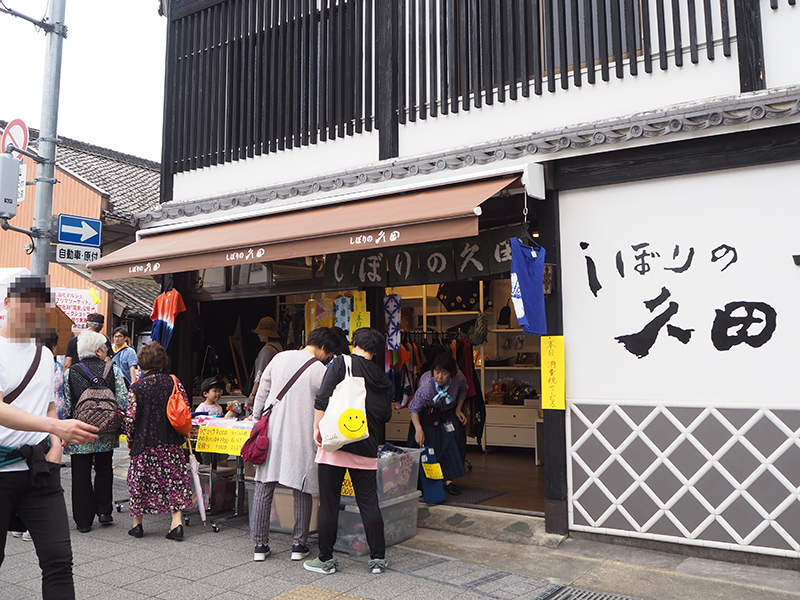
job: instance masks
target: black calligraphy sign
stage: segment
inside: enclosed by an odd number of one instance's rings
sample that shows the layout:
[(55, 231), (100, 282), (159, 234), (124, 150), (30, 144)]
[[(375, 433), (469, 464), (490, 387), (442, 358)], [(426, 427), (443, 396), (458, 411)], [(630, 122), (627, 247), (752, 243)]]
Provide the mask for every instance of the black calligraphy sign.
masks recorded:
[(454, 253), (456, 279), (468, 279), (485, 277), (489, 275), (489, 240), (485, 237), (472, 237), (474, 238), (461, 239), (456, 241), (454, 247)]
[(438, 283), (455, 280), (454, 255), (452, 242), (442, 242), (438, 243), (427, 244), (421, 247), (419, 261), (423, 282), (429, 284)]
[(406, 246), (404, 247), (392, 247), (384, 249), (387, 255), (388, 273), (388, 286), (416, 285), (424, 282), (419, 267), (419, 250), (417, 246)]
[(510, 272), (511, 264), (511, 248), (509, 239), (515, 235), (511, 228), (490, 231), (480, 236), (480, 240), (484, 238), (488, 256), (489, 268), (489, 274), (498, 274)]

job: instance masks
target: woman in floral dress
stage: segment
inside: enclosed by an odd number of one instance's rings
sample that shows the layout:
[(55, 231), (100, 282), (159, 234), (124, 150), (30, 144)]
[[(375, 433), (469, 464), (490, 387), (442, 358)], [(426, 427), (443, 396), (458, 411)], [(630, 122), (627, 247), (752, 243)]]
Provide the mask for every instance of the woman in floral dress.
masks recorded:
[[(171, 513), (173, 519), (166, 539), (183, 540), (182, 510), (192, 505), (192, 496), (185, 456), (181, 447), (185, 439), (171, 426), (166, 413), (167, 402), (172, 392), (174, 383), (172, 377), (162, 372), (168, 362), (167, 353), (158, 342), (151, 342), (143, 347), (138, 356), (138, 364), (144, 372), (142, 378), (130, 386), (126, 423), (130, 455), (130, 466), (127, 479), (130, 493), (129, 505), (134, 527), (127, 532), (134, 537), (141, 538), (144, 534), (142, 522), (144, 514), (158, 514)], [(188, 399), (182, 384), (178, 381), (178, 387), (188, 406)]]

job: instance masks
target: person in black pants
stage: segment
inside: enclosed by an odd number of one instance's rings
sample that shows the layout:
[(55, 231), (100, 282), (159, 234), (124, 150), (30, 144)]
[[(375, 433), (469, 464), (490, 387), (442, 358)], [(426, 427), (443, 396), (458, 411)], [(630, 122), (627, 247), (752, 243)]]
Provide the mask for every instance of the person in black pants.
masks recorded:
[(71, 600), (75, 598), (72, 568), (72, 554), (67, 514), (60, 479), (61, 439), (84, 444), (96, 438), (96, 428), (73, 420), (57, 421), (54, 401), (53, 360), (51, 351), (36, 344), (37, 324), (44, 323), (47, 304), (52, 300), (44, 277), (25, 276), (17, 279), (9, 286), (4, 304), (7, 314), (6, 323), (0, 330), (0, 566), (3, 562), (7, 530), (13, 516), (18, 515), (31, 535), (42, 572), (42, 596), (44, 600)]
[[(119, 433), (100, 434), (96, 441), (81, 445), (69, 444), (63, 452), (71, 456), (72, 484), (72, 503), (73, 517), (79, 532), (85, 533), (91, 530), (96, 515), (101, 525), (113, 524), (113, 473), (112, 462), (114, 449), (119, 447)], [(118, 408), (123, 415), (127, 408), (127, 388), (122, 372), (113, 362), (107, 361), (106, 337), (97, 331), (87, 330), (78, 336), (78, 351), (80, 362), (72, 365), (65, 373), (65, 400), (66, 414), (71, 416), (75, 405), (83, 392), (92, 385), (91, 377), (97, 377), (100, 382), (114, 392)], [(92, 478), (93, 468), (95, 474), (93, 483)]]
[(372, 361), (373, 355), (383, 357), (386, 342), (383, 333), (371, 328), (360, 328), (353, 334), (352, 375), (365, 379), (368, 438), (345, 445), (341, 449), (330, 452), (323, 450), (319, 424), (328, 406), (329, 399), (337, 384), (345, 378), (345, 357), (339, 356), (330, 363), (315, 401), (314, 439), (318, 447), (317, 456), (320, 505), (318, 516), (319, 557), (304, 563), (305, 570), (326, 574), (335, 573), (338, 562), (333, 557), (333, 548), (337, 536), (340, 493), (345, 471), (349, 471), (370, 550), (369, 570), (373, 573), (381, 573), (386, 569), (384, 525), (378, 501), (376, 480), (378, 440), (382, 435), (384, 425), (391, 417), (392, 384), (382, 368)]

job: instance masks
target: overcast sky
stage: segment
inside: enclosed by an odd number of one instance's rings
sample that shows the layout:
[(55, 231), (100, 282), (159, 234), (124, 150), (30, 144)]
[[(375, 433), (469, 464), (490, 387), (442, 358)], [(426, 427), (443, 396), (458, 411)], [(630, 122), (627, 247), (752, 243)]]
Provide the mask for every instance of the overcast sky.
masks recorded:
[[(65, 22), (68, 28), (68, 36), (63, 45), (58, 131), (60, 135), (160, 162), (166, 34), (167, 19), (158, 15), (159, 0), (66, 0)], [(41, 121), (41, 103), (46, 35), (26, 21), (0, 12), (0, 119), (7, 121), (20, 117), (30, 128), (39, 129)], [(2, 5), (40, 20), (47, 12), (48, 0), (2, 0)]]

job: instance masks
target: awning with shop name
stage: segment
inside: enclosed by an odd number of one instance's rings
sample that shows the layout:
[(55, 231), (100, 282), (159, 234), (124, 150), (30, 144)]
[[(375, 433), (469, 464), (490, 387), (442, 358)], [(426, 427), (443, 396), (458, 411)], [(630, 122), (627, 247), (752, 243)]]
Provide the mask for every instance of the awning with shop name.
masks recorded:
[(261, 217), (150, 235), (89, 264), (93, 281), (115, 279), (134, 276), (183, 272), (217, 267), (274, 261), (307, 256), (414, 244), (472, 236), (478, 234), (478, 216), (475, 210), (480, 204), (515, 181), (518, 177), (507, 177), (404, 194), (336, 204)]

